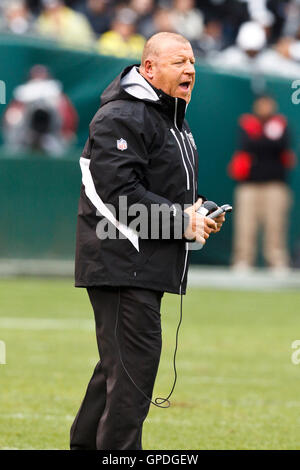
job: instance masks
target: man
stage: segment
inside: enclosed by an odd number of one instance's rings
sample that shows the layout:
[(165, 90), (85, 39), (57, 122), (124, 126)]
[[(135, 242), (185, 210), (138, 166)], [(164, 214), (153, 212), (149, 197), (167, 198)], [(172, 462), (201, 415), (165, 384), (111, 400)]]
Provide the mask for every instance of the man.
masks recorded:
[(247, 270), (254, 266), (257, 250), (257, 236), (259, 228), (263, 227), (264, 235), (263, 251), (265, 259), (269, 267), (278, 272), (286, 271), (289, 266), (289, 257), (286, 244), (286, 238), (288, 214), (291, 201), (291, 195), (288, 183), (288, 171), (295, 165), (295, 156), (291, 149), (287, 122), (284, 116), (276, 113), (277, 104), (272, 97), (265, 95), (257, 98), (253, 104), (253, 114), (243, 114), (239, 119), (239, 145), (229, 165), (229, 175), (238, 182), (235, 192), (235, 221), (233, 263), (233, 267), (238, 270)]
[(131, 9), (127, 7), (118, 10), (118, 11), (113, 18), (111, 24), (111, 29), (101, 35), (97, 42), (97, 48), (100, 54), (105, 55), (113, 55), (119, 57), (140, 57), (142, 53), (145, 42), (145, 38), (140, 34), (138, 34), (136, 29), (137, 19), (137, 14)]
[(236, 40), (236, 44), (230, 46), (223, 51), (219, 52), (216, 56), (212, 57), (211, 61), (212, 65), (218, 66), (223, 68), (243, 70), (252, 73), (258, 73), (257, 66), (257, 62), (259, 59), (266, 44), (267, 37), (264, 28), (259, 24), (253, 21), (247, 21), (240, 26)]
[[(158, 33), (150, 38), (145, 46), (140, 67), (128, 66), (108, 87), (102, 95), (101, 106), (90, 124), (90, 134), (81, 158), (83, 181), (79, 206), (76, 259), (76, 287), (86, 287), (94, 310), (98, 345), (101, 360), (96, 367), (80, 409), (71, 428), (71, 449), (141, 449), (142, 426), (148, 412), (161, 351), (160, 303), (164, 292), (185, 294), (188, 259), (187, 239), (204, 244), (211, 232), (219, 231), (224, 220), (222, 216), (215, 222), (196, 213), (202, 202), (197, 196), (197, 154), (194, 141), (184, 117), (187, 104), (190, 100), (195, 80), (194, 57), (190, 43), (180, 35), (172, 33)], [(126, 217), (132, 221), (132, 210), (137, 204), (145, 208), (148, 215), (141, 225), (147, 225), (146, 236), (139, 236), (138, 231), (121, 221)], [(159, 229), (150, 214), (154, 206), (168, 207), (167, 218)], [(118, 237), (105, 237), (100, 229), (103, 222), (108, 223), (110, 234), (115, 227)], [(120, 202), (120, 197), (126, 198), (126, 209)], [(167, 225), (171, 236), (163, 236)], [(185, 205), (190, 206), (183, 211)]]
[[(8, 151), (13, 154), (21, 151), (36, 152), (43, 154), (52, 155), (55, 157), (61, 156), (72, 145), (77, 127), (77, 112), (67, 95), (63, 92), (61, 82), (52, 77), (47, 67), (37, 64), (30, 68), (28, 81), (16, 87), (13, 91), (13, 99), (9, 104), (4, 114), (3, 121), (3, 136), (5, 145)], [(18, 119), (13, 118), (18, 114)]]

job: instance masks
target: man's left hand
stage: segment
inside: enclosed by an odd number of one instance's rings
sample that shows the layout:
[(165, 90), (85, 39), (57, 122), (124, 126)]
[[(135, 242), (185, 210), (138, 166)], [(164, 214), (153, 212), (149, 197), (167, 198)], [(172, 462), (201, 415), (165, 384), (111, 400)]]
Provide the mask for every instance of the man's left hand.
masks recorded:
[(222, 214), (215, 218), (214, 221), (216, 222), (217, 226), (217, 228), (212, 230), (212, 233), (216, 233), (220, 231), (222, 226), (225, 221), (225, 213), (222, 213)]

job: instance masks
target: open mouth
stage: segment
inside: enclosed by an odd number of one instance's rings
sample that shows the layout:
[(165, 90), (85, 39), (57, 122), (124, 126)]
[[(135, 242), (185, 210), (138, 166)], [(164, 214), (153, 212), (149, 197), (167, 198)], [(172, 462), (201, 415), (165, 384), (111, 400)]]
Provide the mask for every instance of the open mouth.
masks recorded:
[(187, 91), (188, 91), (190, 87), (190, 82), (188, 81), (186, 81), (181, 83), (180, 82), (179, 86), (182, 90)]

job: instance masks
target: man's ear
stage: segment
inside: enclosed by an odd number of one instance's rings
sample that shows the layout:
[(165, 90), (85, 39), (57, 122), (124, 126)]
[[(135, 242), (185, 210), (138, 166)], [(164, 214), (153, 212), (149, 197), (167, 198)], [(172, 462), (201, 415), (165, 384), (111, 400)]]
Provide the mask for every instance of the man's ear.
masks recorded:
[(144, 65), (143, 70), (145, 74), (145, 78), (152, 80), (154, 75), (153, 66), (153, 61), (149, 59), (146, 59)]

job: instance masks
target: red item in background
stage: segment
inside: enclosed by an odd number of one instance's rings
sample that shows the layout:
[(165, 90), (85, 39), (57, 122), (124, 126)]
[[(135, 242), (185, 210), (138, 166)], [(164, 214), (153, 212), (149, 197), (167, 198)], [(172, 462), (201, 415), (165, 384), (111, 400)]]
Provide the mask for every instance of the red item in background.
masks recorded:
[(291, 150), (285, 150), (280, 154), (281, 161), (285, 168), (292, 168), (296, 166), (297, 159), (295, 153)]
[(228, 166), (228, 172), (231, 177), (232, 178), (238, 181), (246, 180), (245, 179), (249, 177), (251, 166), (251, 157), (249, 153), (244, 151), (237, 151), (233, 156), (231, 161)]
[(249, 136), (250, 137), (255, 139), (261, 137), (263, 132), (263, 126), (261, 122), (256, 116), (249, 114), (243, 114), (239, 120), (239, 123), (242, 128)]
[(62, 129), (61, 131), (63, 135), (67, 140), (72, 138), (76, 132), (78, 123), (78, 116), (76, 111), (74, 107), (68, 97), (64, 94), (62, 94), (59, 101), (58, 105), (58, 109), (62, 120)]

